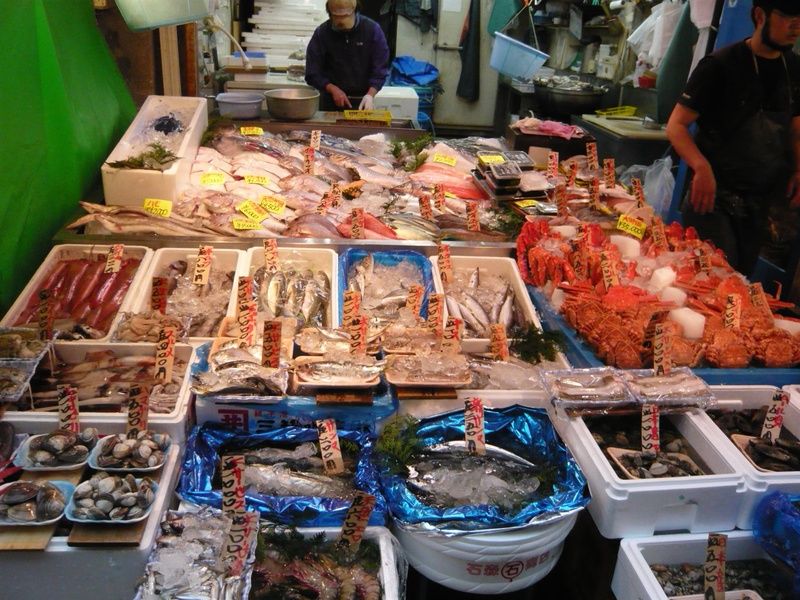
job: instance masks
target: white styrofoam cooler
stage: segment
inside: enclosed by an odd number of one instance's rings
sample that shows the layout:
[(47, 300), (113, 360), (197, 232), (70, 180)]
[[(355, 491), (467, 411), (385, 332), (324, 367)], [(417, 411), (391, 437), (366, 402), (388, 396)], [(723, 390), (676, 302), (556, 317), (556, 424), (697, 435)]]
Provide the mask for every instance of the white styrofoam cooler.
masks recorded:
[[(29, 297), (36, 292), (39, 286), (47, 277), (58, 262), (62, 260), (91, 259), (108, 253), (111, 245), (67, 244), (54, 246), (50, 251), (9, 310), (0, 322), (0, 326), (8, 327), (13, 326), (27, 304)], [(122, 258), (137, 258), (141, 261), (125, 296), (120, 306), (119, 312), (126, 310), (133, 300), (144, 278), (154, 251), (144, 246), (125, 245)], [(110, 331), (113, 327), (113, 322), (106, 336), (97, 340), (87, 340), (90, 344), (110, 340)]]
[(393, 119), (401, 119), (416, 120), (418, 115), (419, 101), (419, 97), (413, 87), (399, 86), (384, 86), (376, 95), (374, 99), (374, 109), (379, 110), (390, 110)]
[(713, 474), (709, 475), (650, 479), (621, 479), (616, 473), (582, 418), (556, 419), (557, 428), (586, 476), (592, 498), (588, 508), (599, 530), (604, 537), (612, 539), (634, 536), (648, 536), (658, 532), (688, 531), (693, 533), (732, 530), (736, 526), (737, 516), (746, 496), (747, 488), (744, 477), (725, 448), (717, 445), (688, 413), (662, 416), (662, 420), (669, 418)]
[[(737, 519), (737, 528), (746, 530), (751, 529), (753, 513), (758, 502), (763, 496), (774, 491), (781, 491), (793, 494), (800, 493), (800, 471), (768, 472), (757, 469), (744, 455), (741, 451), (713, 421), (706, 412), (693, 412), (692, 418), (724, 453), (736, 467), (737, 471), (743, 473), (748, 490)], [(777, 388), (770, 386), (712, 386), (718, 404), (716, 408), (738, 410), (757, 409), (769, 403)], [(784, 409), (783, 426), (792, 434), (800, 440), (800, 394), (790, 389), (790, 402)]]
[[(682, 534), (678, 535), (662, 535), (653, 537), (621, 540), (617, 562), (611, 586), (617, 600), (669, 600), (649, 567), (653, 564), (665, 564), (672, 565), (686, 563), (702, 565), (705, 561), (708, 535)], [(750, 531), (734, 531), (727, 534), (727, 560), (740, 560), (771, 559), (754, 539)]]
[[(101, 168), (105, 204), (141, 207), (145, 198), (151, 198), (175, 201), (182, 188), (189, 182), (191, 170), (202, 136), (208, 125), (207, 99), (195, 97), (151, 95), (147, 98), (134, 119)], [(190, 123), (184, 123), (185, 130), (176, 134), (182, 136), (178, 149), (174, 153), (178, 158), (164, 171), (140, 169), (119, 169), (111, 167), (108, 163), (127, 159), (143, 145), (137, 141), (153, 120), (177, 111), (191, 113)]]
[[(280, 265), (287, 265), (298, 270), (310, 269), (315, 272), (321, 270), (327, 275), (331, 285), (329, 305), (327, 311), (327, 323), (333, 328), (338, 327), (339, 320), (338, 269), (338, 258), (336, 252), (330, 249), (314, 248), (298, 248), (278, 247), (278, 257)], [(242, 273), (251, 276), (264, 264), (264, 255), (263, 246), (247, 249)]]
[(167, 456), (162, 472), (152, 511), (147, 520), (139, 546), (101, 546), (79, 547), (68, 546), (68, 537), (54, 536), (44, 551), (4, 551), (0, 563), (0, 578), (3, 582), (2, 598), (22, 597), (37, 598), (57, 597), (64, 600), (84, 600), (88, 597), (95, 598), (132, 598), (135, 594), (151, 549), (160, 532), (160, 523), (165, 512), (170, 506), (180, 470), (180, 449), (177, 444), (173, 444)]
[[(149, 412), (149, 428), (155, 431), (167, 433), (177, 442), (183, 442), (187, 437), (190, 426), (189, 420), (191, 395), (190, 386), (190, 367), (194, 359), (194, 350), (189, 344), (175, 344), (175, 357), (186, 362), (186, 370), (174, 409), (170, 413), (162, 414)], [(88, 352), (111, 350), (118, 356), (128, 356), (145, 354), (155, 356), (155, 344), (81, 344), (56, 342), (55, 352), (58, 359), (67, 363), (73, 364), (82, 362)], [(41, 412), (12, 410), (8, 406), (2, 419), (12, 423), (18, 432), (32, 434), (45, 433), (58, 428), (58, 411)], [(81, 427), (96, 427), (102, 435), (124, 432), (127, 424), (127, 414), (123, 412), (94, 412), (82, 411), (80, 415)]]

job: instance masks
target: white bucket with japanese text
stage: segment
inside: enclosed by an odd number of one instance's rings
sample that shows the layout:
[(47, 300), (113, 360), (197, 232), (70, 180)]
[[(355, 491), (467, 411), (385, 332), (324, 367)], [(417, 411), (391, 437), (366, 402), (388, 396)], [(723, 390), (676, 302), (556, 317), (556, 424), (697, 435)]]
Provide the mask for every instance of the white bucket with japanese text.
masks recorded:
[(416, 527), (405, 527), (397, 522), (394, 531), (406, 554), (410, 565), (425, 577), (451, 589), (467, 593), (482, 594), (504, 594), (525, 588), (540, 580), (550, 572), (560, 557), (565, 539), (574, 525), (579, 511), (575, 511), (539, 524), (533, 524), (506, 530), (498, 529), (453, 535), (446, 535), (433, 531), (423, 531)]

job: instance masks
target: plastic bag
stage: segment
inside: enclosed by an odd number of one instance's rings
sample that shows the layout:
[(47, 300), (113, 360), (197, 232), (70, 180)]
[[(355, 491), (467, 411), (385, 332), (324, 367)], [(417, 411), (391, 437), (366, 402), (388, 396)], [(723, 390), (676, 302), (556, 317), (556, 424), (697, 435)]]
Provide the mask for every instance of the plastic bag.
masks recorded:
[(411, 56), (399, 56), (394, 59), (391, 66), (388, 84), (394, 86), (427, 86), (436, 81), (439, 76), (439, 70), (433, 65), (424, 61), (421, 61)]
[(628, 45), (632, 48), (637, 56), (643, 53), (647, 53), (652, 45), (655, 28), (663, 7), (663, 3), (653, 7), (651, 13), (631, 34), (627, 40)]
[(641, 165), (632, 165), (623, 172), (619, 179), (623, 183), (629, 185), (632, 178), (637, 176), (643, 183), (643, 190), (647, 202), (662, 219), (667, 219), (672, 199), (675, 183), (675, 179), (672, 173), (672, 158), (668, 157), (656, 160), (651, 166)]
[(684, 7), (682, 3), (671, 0), (661, 3), (662, 9), (661, 14), (655, 25), (653, 36), (652, 44), (649, 51), (649, 62), (657, 69), (669, 46), (674, 34)]

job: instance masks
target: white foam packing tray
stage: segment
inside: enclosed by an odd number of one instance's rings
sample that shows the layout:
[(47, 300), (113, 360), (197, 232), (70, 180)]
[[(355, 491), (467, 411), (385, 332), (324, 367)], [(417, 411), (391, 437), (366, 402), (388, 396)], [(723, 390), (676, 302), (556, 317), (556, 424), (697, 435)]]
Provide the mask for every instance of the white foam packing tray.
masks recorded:
[(180, 470), (180, 449), (177, 444), (173, 444), (163, 468), (152, 511), (147, 520), (140, 544), (134, 547), (108, 546), (76, 547), (69, 546), (67, 537), (54, 536), (44, 551), (39, 552), (23, 551), (8, 551), (3, 553), (0, 563), (0, 578), (3, 582), (3, 598), (21, 597), (39, 598), (54, 597), (53, 591), (58, 589), (57, 596), (60, 600), (84, 600), (88, 597), (97, 598), (132, 598), (144, 571), (145, 564), (157, 537), (160, 533), (160, 524), (165, 512), (170, 506)]
[(601, 534), (610, 539), (634, 536), (648, 536), (658, 532), (688, 531), (693, 533), (731, 530), (735, 528), (738, 514), (747, 492), (744, 476), (730, 457), (725, 447), (721, 447), (708, 437), (694, 419), (685, 414), (662, 415), (662, 420), (670, 419), (694, 451), (711, 471), (712, 475), (645, 479), (623, 479), (618, 476), (581, 417), (555, 419), (554, 423), (578, 462), (587, 479), (592, 498), (588, 508)]
[[(634, 539), (622, 539), (611, 587), (618, 600), (669, 600), (649, 566), (653, 564), (677, 564), (688, 563), (700, 565), (704, 564), (708, 535), (682, 534), (678, 535), (662, 535), (653, 537)], [(749, 531), (734, 531), (727, 534), (727, 561), (764, 559), (770, 560), (765, 551), (761, 549)]]
[[(0, 322), (0, 326), (12, 327), (26, 306), (30, 296), (36, 292), (39, 286), (47, 277), (59, 261), (86, 258), (91, 258), (108, 253), (110, 245), (66, 244), (54, 246), (50, 251), (18, 297)], [(125, 245), (122, 258), (139, 258), (141, 262), (124, 297), (117, 315), (112, 321), (106, 336), (95, 340), (87, 340), (74, 343), (98, 343), (108, 341), (119, 313), (125, 311), (133, 301), (144, 278), (154, 254), (152, 250), (144, 246)]]
[[(191, 397), (190, 384), (190, 367), (194, 359), (194, 350), (189, 344), (176, 344), (175, 351), (176, 357), (186, 362), (186, 369), (175, 407), (171, 413), (161, 414), (150, 412), (148, 420), (150, 429), (159, 432), (168, 433), (177, 442), (184, 442), (187, 436), (189, 425), (189, 409)], [(119, 356), (128, 356), (140, 354), (155, 355), (155, 344), (124, 344), (81, 344), (56, 342), (55, 351), (58, 358), (68, 363), (80, 363), (89, 352), (110, 350)], [(11, 422), (18, 432), (31, 434), (46, 433), (58, 427), (58, 411), (43, 412), (10, 410), (10, 406), (4, 414), (3, 420)], [(80, 413), (80, 427), (95, 427), (103, 434), (119, 433), (125, 431), (128, 415), (124, 412), (85, 412)], [(44, 358), (42, 363), (47, 366), (49, 358)]]

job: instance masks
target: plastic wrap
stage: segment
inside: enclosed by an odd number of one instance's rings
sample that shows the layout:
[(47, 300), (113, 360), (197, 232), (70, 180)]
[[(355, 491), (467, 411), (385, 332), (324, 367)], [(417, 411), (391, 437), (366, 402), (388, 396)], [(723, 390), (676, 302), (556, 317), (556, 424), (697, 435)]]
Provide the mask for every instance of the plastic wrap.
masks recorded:
[(555, 407), (566, 412), (580, 412), (584, 414), (604, 414), (611, 408), (634, 408), (638, 403), (618, 371), (609, 367), (600, 368), (546, 371), (542, 373), (543, 384)]
[(778, 491), (765, 496), (756, 507), (753, 518), (753, 533), (756, 540), (770, 555), (789, 565), (795, 573), (793, 584), (793, 597), (800, 595), (800, 506), (800, 495), (792, 495)]
[(715, 403), (715, 398), (711, 389), (702, 379), (698, 377), (687, 367), (672, 368), (669, 375), (655, 376), (652, 369), (626, 370), (621, 372), (622, 377), (635, 397), (641, 402), (658, 404), (664, 406), (689, 406), (704, 409), (712, 407)]
[[(221, 505), (221, 491), (213, 487), (214, 475), (223, 452), (246, 449), (252, 449), (271, 444), (285, 446), (317, 441), (318, 437), (316, 428), (286, 427), (259, 434), (245, 435), (211, 424), (195, 428), (188, 439), (178, 491), (185, 500), (217, 507)], [(351, 504), (351, 499), (289, 496), (282, 497), (265, 495), (248, 488), (246, 492), (246, 503), (249, 510), (258, 510), (263, 518), (279, 523), (308, 527), (340, 527)], [(360, 447), (353, 481), (354, 487), (376, 496), (376, 503), (368, 524), (383, 525), (386, 520), (386, 504), (380, 492), (376, 468), (371, 461), (372, 443), (366, 434), (345, 430), (338, 430), (338, 438), (355, 442)]]
[(0, 363), (0, 402), (18, 402), (25, 392), (30, 389), (29, 385), (38, 365), (38, 361), (34, 360), (5, 360)]
[[(289, 376), (288, 369), (283, 365), (278, 369), (257, 369), (259, 374), (249, 375), (238, 375), (232, 372), (228, 374), (225, 369), (214, 373), (209, 363), (209, 356), (211, 349), (211, 343), (207, 342), (196, 349), (196, 360), (191, 366), (192, 391), (205, 398), (230, 402), (238, 401), (272, 403), (279, 402), (288, 386)], [(282, 394), (265, 394), (258, 391), (268, 389), (276, 391), (281, 390)], [(244, 385), (245, 378), (252, 385)], [(209, 391), (215, 387), (223, 391)], [(233, 389), (240, 389), (240, 393), (234, 393)], [(226, 392), (221, 388), (227, 388), (232, 392)], [(259, 367), (255, 361), (252, 366)]]
[(0, 367), (9, 361), (34, 361), (38, 364), (47, 354), (52, 346), (52, 340), (38, 340), (38, 330), (28, 328), (14, 328), (0, 327)]
[[(578, 464), (558, 437), (545, 410), (516, 406), (496, 410), (484, 409), (484, 429), (486, 442), (510, 452), (537, 465), (547, 462), (556, 467), (552, 494), (527, 505), (510, 515), (493, 505), (466, 505), (444, 509), (435, 508), (425, 504), (408, 489), (405, 478), (391, 473), (387, 468), (381, 471), (382, 487), (392, 515), (406, 526), (415, 524), (427, 529), (434, 528), (453, 532), (482, 530), (503, 527), (521, 526), (537, 522), (545, 522), (569, 512), (580, 509), (588, 504), (589, 497), (585, 479)], [(464, 439), (464, 411), (456, 411), (421, 421), (416, 432), (421, 445), (426, 447), (449, 441)]]

